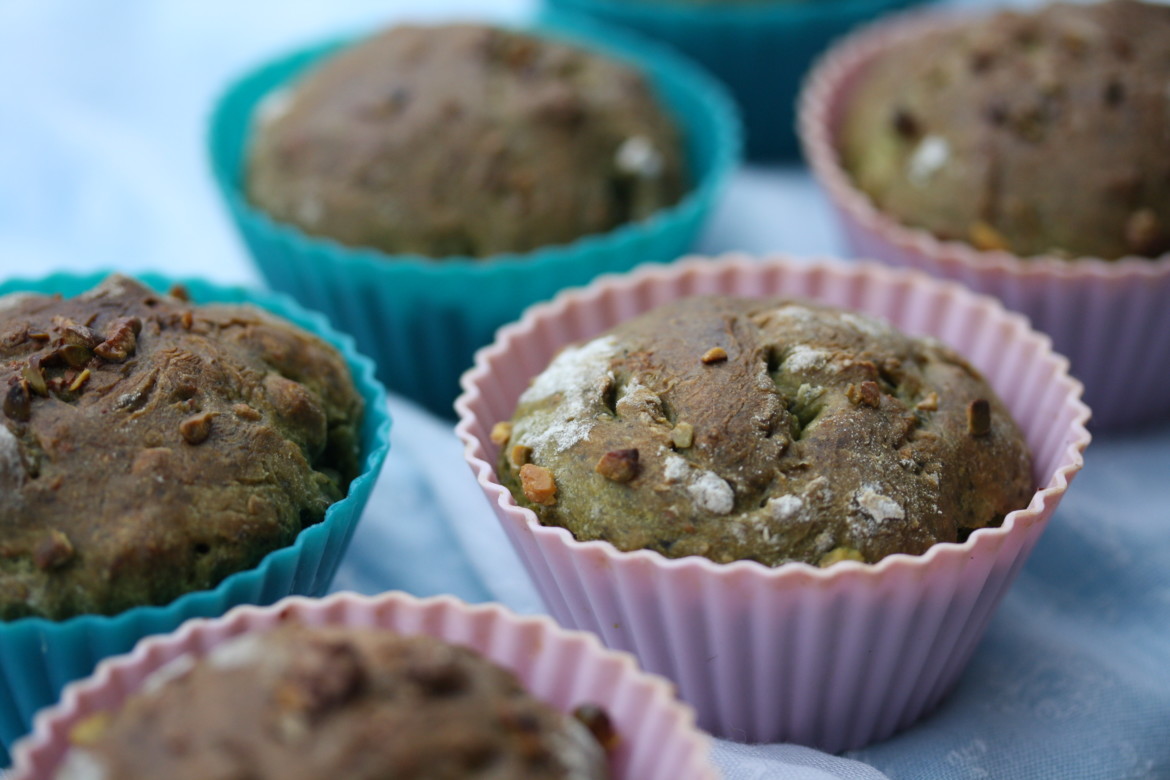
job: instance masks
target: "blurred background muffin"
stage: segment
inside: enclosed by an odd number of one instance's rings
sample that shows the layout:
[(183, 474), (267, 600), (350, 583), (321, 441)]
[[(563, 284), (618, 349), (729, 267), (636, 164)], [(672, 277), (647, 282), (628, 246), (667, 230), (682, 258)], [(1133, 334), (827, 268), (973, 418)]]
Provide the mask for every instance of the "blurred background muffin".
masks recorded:
[(883, 53), (857, 82), (841, 124), (841, 150), (844, 166), (877, 207), (910, 226), (925, 228), (941, 239), (965, 241), (982, 250), (1006, 250), (1023, 257), (1042, 254), (1113, 259), (1128, 255), (1155, 257), (1170, 250), (1170, 92), (1170, 7), (1128, 0), (1086, 5), (1056, 4), (1032, 14), (1006, 11), (937, 31)]
[(478, 24), (396, 28), (367, 40), (329, 40), (265, 62), (231, 84), (214, 110), (209, 141), (215, 179), (258, 267), (270, 285), (325, 313), (376, 359), (379, 375), (391, 389), (447, 417), (473, 352), (528, 305), (603, 273), (624, 270), (644, 262), (669, 262), (691, 248), (741, 150), (735, 107), (717, 83), (696, 67), (651, 42), (588, 24), (567, 28), (549, 24), (522, 31)]
[(799, 149), (795, 132), (795, 105), (800, 86), (813, 60), (833, 41), (853, 28), (888, 13), (923, 3), (931, 0), (541, 0), (548, 18), (577, 16), (623, 27), (669, 44), (707, 68), (729, 88), (744, 114), (748, 156), (755, 161), (791, 161), (797, 158)]
[(645, 218), (678, 201), (686, 187), (685, 161), (678, 130), (641, 75), (629, 66), (572, 45), (489, 26), (464, 24), (426, 27), (398, 26), (337, 53), (288, 89), (273, 94), (261, 105), (248, 165), (247, 192), (254, 205), (308, 233), (390, 253), (480, 257), (559, 244)]
[(834, 46), (811, 74), (801, 102), (800, 130), (808, 162), (834, 208), (851, 254), (924, 270), (997, 297), (1051, 337), (1083, 384), (1096, 429), (1121, 428), (1170, 419), (1170, 396), (1164, 391), (1170, 356), (1170, 159), (1163, 152), (1170, 140), (1170, 59), (1170, 7), (1133, 0), (1113, 0), (1094, 4), (1056, 4), (1025, 13), (1001, 10), (979, 14), (920, 13), (875, 24)]
[(425, 778), (522, 778), (528, 780), (603, 780), (608, 777), (606, 750), (583, 723), (528, 694), (514, 674), (468, 648), (425, 635), (408, 636), (373, 627), (289, 625), (242, 635), (220, 644), (202, 658), (183, 655), (152, 673), (121, 709), (93, 716), (73, 729), (72, 748), (55, 775), (58, 780), (81, 780), (101, 776), (130, 780), (162, 777), (194, 780), (245, 775), (256, 780), (335, 778), (421, 780)]
[(965, 360), (937, 341), (910, 338), (876, 318), (802, 302), (702, 296), (682, 299), (622, 323), (588, 343), (566, 347), (521, 395), (513, 420), (501, 428), (500, 476), (519, 504), (535, 511), (543, 523), (568, 528), (578, 540), (604, 539), (622, 550), (650, 549), (669, 557), (701, 555), (720, 563), (751, 559), (772, 567), (797, 560), (823, 566), (845, 559), (875, 562), (892, 553), (922, 553), (935, 543), (961, 541), (977, 528), (999, 525), (1008, 512), (1025, 507), (1033, 491), (1031, 462), (1022, 435), (995, 393)]

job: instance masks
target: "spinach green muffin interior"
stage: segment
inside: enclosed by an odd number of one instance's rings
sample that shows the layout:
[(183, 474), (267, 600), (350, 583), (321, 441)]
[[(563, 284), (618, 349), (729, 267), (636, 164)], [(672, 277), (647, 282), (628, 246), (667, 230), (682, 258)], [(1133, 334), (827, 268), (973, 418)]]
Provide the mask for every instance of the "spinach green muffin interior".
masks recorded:
[(678, 201), (686, 186), (685, 159), (678, 131), (641, 74), (623, 63), (561, 42), (497, 28), (466, 24), (430, 27), (398, 26), (334, 54), (286, 89), (273, 94), (259, 108), (245, 177), (249, 200), (276, 219), (347, 245), (431, 256), (484, 256), (560, 244), (646, 218)]
[(579, 540), (606, 540), (622, 550), (649, 549), (670, 557), (701, 555), (718, 562), (753, 560), (772, 566), (796, 560), (824, 566), (845, 559), (875, 562), (892, 553), (922, 553), (935, 543), (961, 541), (975, 529), (999, 524), (1009, 511), (1025, 507), (1033, 492), (1030, 457), (1021, 433), (992, 389), (964, 359), (937, 341), (906, 336), (880, 320), (803, 302), (698, 296), (668, 304), (625, 322), (587, 343), (565, 347), (520, 397), (513, 420), (496, 425), (491, 438), (500, 446), (499, 475), (519, 503), (534, 510), (543, 524), (566, 527)]
[(1006, 250), (1022, 257), (1043, 254), (1114, 259), (1130, 255), (1157, 257), (1170, 249), (1170, 7), (1129, 0), (1085, 4), (1055, 4), (1033, 13), (1010, 11), (956, 22), (886, 48), (851, 88), (838, 136), (843, 165), (879, 208), (905, 224), (929, 231), (942, 239), (964, 241), (982, 250)]
[(559, 712), (527, 692), (513, 674), (470, 649), (426, 636), (406, 636), (375, 628), (285, 625), (268, 632), (245, 634), (218, 645), (205, 657), (182, 656), (155, 672), (121, 709), (86, 720), (72, 731), (74, 747), (55, 776), (60, 780), (160, 778), (200, 780), (229, 777), (256, 780), (315, 780), (326, 777), (353, 780), (477, 780), (602, 780), (609, 776), (605, 749), (590, 730), (602, 731)]
[(254, 566), (266, 553), (291, 543), (302, 529), (323, 519), (328, 506), (341, 498), (359, 470), (359, 438), (363, 404), (341, 355), (321, 339), (255, 307), (238, 305), (196, 305), (181, 297), (158, 293), (131, 279), (115, 276), (73, 299), (24, 293), (0, 298), (0, 534), (0, 619), (33, 615), (57, 619), (85, 613), (113, 614), (134, 606), (165, 603), (186, 592), (210, 588), (231, 573)]

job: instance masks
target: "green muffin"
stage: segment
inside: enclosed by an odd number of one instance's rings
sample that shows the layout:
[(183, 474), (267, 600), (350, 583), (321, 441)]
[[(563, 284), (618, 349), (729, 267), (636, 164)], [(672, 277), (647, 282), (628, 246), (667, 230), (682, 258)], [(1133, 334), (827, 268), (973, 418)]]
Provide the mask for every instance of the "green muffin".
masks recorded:
[(795, 560), (823, 566), (847, 559), (875, 562), (893, 553), (922, 553), (935, 543), (961, 541), (975, 529), (1000, 524), (1007, 512), (1026, 506), (1033, 492), (1030, 456), (1019, 429), (987, 383), (967, 362), (937, 341), (908, 337), (877, 319), (816, 305), (789, 301), (706, 297), (682, 299), (625, 322), (588, 343), (565, 348), (521, 397), (513, 419), (492, 431), (500, 447), (499, 475), (519, 503), (534, 510), (543, 524), (565, 526), (579, 540), (606, 540), (622, 550), (649, 549), (670, 557), (702, 555), (719, 563), (751, 559), (773, 567)]
[(57, 620), (80, 614), (113, 614), (135, 606), (164, 604), (187, 592), (211, 588), (228, 575), (255, 566), (266, 553), (291, 544), (302, 528), (320, 521), (357, 474), (362, 403), (341, 355), (322, 340), (257, 308), (234, 305), (195, 305), (180, 294), (163, 295), (127, 278), (116, 276), (74, 299), (21, 293), (0, 299), (0, 533), (0, 620), (33, 615)]
[(244, 634), (220, 644), (204, 657), (182, 656), (155, 672), (120, 710), (90, 718), (72, 731), (73, 748), (55, 777), (61, 780), (101, 777), (190, 779), (311, 780), (322, 778), (421, 780), (428, 779), (602, 780), (609, 776), (605, 748), (580, 721), (559, 712), (525, 691), (514, 674), (467, 648), (427, 636), (406, 636), (374, 628), (313, 627), (287, 624), (268, 632)]
[(687, 186), (680, 136), (641, 75), (626, 65), (572, 46), (522, 33), (470, 24), (434, 27), (397, 27), (342, 51), (261, 106), (246, 169), (249, 200), (276, 219), (343, 244), (376, 248), (388, 253), (479, 257), (561, 244), (645, 218), (677, 202)]
[(944, 239), (964, 241), (984, 250), (1006, 250), (1023, 257), (1041, 254), (1114, 259), (1129, 255), (1155, 257), (1170, 250), (1170, 93), (1170, 7), (1125, 0), (1088, 5), (1056, 4), (1031, 14), (1008, 11), (952, 24), (884, 52), (853, 88), (839, 133), (843, 164), (880, 210)]

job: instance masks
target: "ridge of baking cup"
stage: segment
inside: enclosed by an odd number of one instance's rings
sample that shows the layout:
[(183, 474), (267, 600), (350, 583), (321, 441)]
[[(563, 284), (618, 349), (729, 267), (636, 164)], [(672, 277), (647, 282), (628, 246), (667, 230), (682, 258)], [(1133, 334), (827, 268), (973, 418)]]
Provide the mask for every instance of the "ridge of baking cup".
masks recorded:
[(795, 104), (802, 80), (812, 62), (832, 41), (858, 25), (880, 15), (933, 0), (812, 0), (797, 3), (783, 0), (743, 5), (716, 4), (704, 5), (644, 0), (543, 0), (546, 13), (570, 13), (628, 29), (671, 45), (697, 62), (728, 86), (743, 112), (748, 155), (753, 159), (795, 159), (800, 155), (795, 129)]
[(592, 635), (563, 629), (544, 617), (521, 617), (496, 604), (470, 606), (449, 596), (420, 599), (395, 591), (372, 598), (343, 592), (322, 600), (290, 598), (267, 608), (241, 607), (216, 620), (191, 620), (173, 634), (144, 640), (130, 654), (103, 662), (91, 678), (68, 686), (59, 704), (37, 716), (35, 732), (16, 747), (12, 780), (48, 780), (68, 749), (70, 732), (76, 724), (95, 713), (114, 710), (139, 688), (150, 674), (182, 655), (204, 655), (224, 641), (248, 632), (269, 630), (289, 620), (315, 626), (345, 626), (386, 629), (406, 634), (423, 634), (470, 647), (494, 662), (513, 671), (532, 694), (565, 713), (582, 703), (598, 704), (607, 712), (621, 738), (609, 761), (616, 780), (714, 780), (719, 776), (710, 759), (710, 739), (695, 728), (693, 710), (676, 699), (670, 682), (640, 670), (632, 656), (607, 649)]
[[(1049, 340), (994, 300), (917, 272), (890, 269), (874, 263), (799, 262), (779, 256), (756, 261), (744, 255), (692, 260), (603, 279), (528, 310), (521, 321), (501, 329), (494, 344), (479, 351), (475, 367), (464, 376), (457, 429), (467, 461), (553, 616), (565, 625), (597, 632), (608, 646), (633, 652), (645, 668), (676, 681), (681, 698), (697, 708), (700, 726), (722, 737), (749, 742), (791, 741), (835, 752), (881, 740), (928, 714), (957, 682), (989, 620), (1083, 462), (1089, 410), (1079, 399), (1081, 385), (1067, 374), (1067, 361), (1051, 351)], [(1011, 411), (1032, 451), (1037, 489), (1028, 506), (1008, 514), (1001, 527), (976, 530), (965, 543), (939, 543), (921, 555), (894, 554), (873, 565), (847, 561), (822, 570), (800, 562), (772, 568), (747, 560), (722, 565), (701, 557), (671, 559), (646, 550), (624, 552), (603, 541), (579, 542), (564, 528), (541, 525), (533, 511), (519, 506), (494, 473), (498, 447), (489, 440), (493, 423), (511, 419), (519, 395), (562, 345), (594, 337), (617, 323), (669, 301), (692, 295), (718, 293), (754, 297), (798, 297), (882, 317), (909, 334), (934, 336), (953, 347), (983, 373)]]
[(1050, 335), (1057, 350), (1069, 358), (1073, 374), (1083, 382), (1085, 400), (1092, 408), (1095, 428), (1118, 428), (1170, 418), (1170, 257), (1170, 253), (1157, 258), (1128, 257), (1112, 261), (1095, 258), (1064, 259), (1050, 255), (1022, 258), (1005, 251), (981, 251), (966, 243), (940, 240), (924, 230), (904, 225), (880, 211), (870, 198), (854, 186), (839, 157), (835, 139), (850, 92), (866, 65), (888, 48), (908, 44), (921, 35), (962, 22), (967, 17), (938, 13), (905, 15), (858, 32), (831, 50), (810, 75), (801, 98), (799, 126), (805, 154), (813, 173), (830, 199), (852, 252), (894, 265), (920, 269), (936, 276), (959, 281), (976, 291), (998, 297), (1006, 306), (1029, 317), (1034, 327)]
[[(361, 434), (362, 449), (361, 472), (350, 484), (346, 497), (331, 505), (322, 521), (301, 531), (292, 544), (269, 553), (256, 567), (231, 574), (212, 589), (187, 593), (166, 605), (136, 607), (115, 615), (81, 615), (58, 622), (33, 616), (0, 623), (0, 737), (6, 747), (27, 731), (37, 710), (56, 701), (64, 684), (89, 674), (102, 658), (128, 651), (140, 637), (171, 631), (189, 618), (219, 615), (241, 603), (268, 604), (291, 594), (320, 595), (327, 591), (388, 453), (390, 423), (383, 386), (375, 379), (372, 361), (356, 352), (351, 338), (334, 330), (320, 314), (309, 312), (286, 297), (188, 279), (176, 279), (154, 274), (133, 274), (136, 279), (163, 293), (176, 283), (185, 286), (193, 302), (251, 303), (286, 319), (327, 341), (341, 353), (365, 402)], [(58, 274), (37, 280), (14, 280), (0, 283), (0, 295), (16, 292), (79, 294), (99, 284), (109, 273), (84, 275)]]
[(547, 23), (530, 29), (536, 34), (571, 43), (633, 65), (645, 75), (681, 129), (693, 184), (682, 200), (643, 221), (522, 254), (501, 254), (479, 259), (466, 257), (428, 258), (416, 255), (391, 255), (374, 249), (349, 247), (276, 221), (248, 203), (240, 187), (253, 110), (265, 96), (349, 41), (335, 41), (302, 49), (268, 62), (233, 83), (218, 102), (211, 119), (209, 141), (213, 174), (229, 211), (262, 274), (270, 285), (327, 314), (338, 327), (352, 334), (360, 348), (376, 360), (379, 375), (391, 391), (405, 395), (433, 412), (450, 418), (460, 375), (471, 364), (475, 349), (490, 342), (497, 327), (518, 317), (527, 305), (550, 297), (563, 287), (583, 284), (601, 273), (626, 270), (642, 262), (671, 260), (689, 250), (742, 151), (742, 133), (734, 104), (721, 85), (689, 62), (657, 45), (623, 33), (589, 25), (569, 29)]

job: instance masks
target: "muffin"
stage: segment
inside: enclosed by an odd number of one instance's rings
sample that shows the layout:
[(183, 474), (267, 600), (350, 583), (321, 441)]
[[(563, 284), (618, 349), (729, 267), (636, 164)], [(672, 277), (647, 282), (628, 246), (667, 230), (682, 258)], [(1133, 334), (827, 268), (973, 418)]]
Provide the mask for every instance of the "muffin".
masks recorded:
[(74, 685), (38, 719), (36, 732), (15, 748), (11, 780), (39, 780), (79, 776), (156, 777), (255, 777), (425, 777), (430, 778), (613, 777), (617, 780), (714, 780), (709, 740), (694, 727), (693, 711), (676, 701), (668, 681), (640, 672), (630, 656), (603, 649), (594, 636), (563, 630), (546, 617), (521, 617), (493, 604), (471, 606), (447, 597), (420, 600), (400, 592), (369, 598), (339, 593), (324, 599), (287, 599), (268, 608), (244, 607), (212, 621), (191, 621), (176, 632), (143, 641), (132, 654), (105, 662), (93, 677)]
[[(139, 280), (156, 292), (142, 293), (139, 283), (102, 274), (57, 274), (39, 280), (13, 279), (0, 282), (0, 346), (8, 356), (0, 364), (7, 378), (14, 368), (20, 372), (15, 385), (4, 382), (0, 399), (0, 524), (5, 528), (2, 574), (6, 610), (26, 616), (0, 620), (0, 658), (19, 659), (19, 663), (0, 664), (0, 762), (9, 763), (6, 748), (29, 730), (35, 712), (54, 701), (68, 682), (91, 673), (101, 658), (129, 650), (144, 635), (169, 632), (189, 618), (216, 616), (241, 603), (268, 604), (290, 594), (321, 595), (328, 589), (388, 452), (389, 424), (384, 389), (374, 378), (373, 364), (354, 350), (353, 341), (282, 296), (148, 274)], [(170, 448), (178, 465), (203, 457), (211, 469), (220, 440), (235, 441), (242, 429), (300, 432), (306, 444), (319, 439), (323, 417), (305, 426), (312, 415), (294, 414), (285, 421), (271, 399), (298, 399), (291, 378), (286, 388), (280, 372), (304, 371), (314, 384), (304, 384), (306, 398), (329, 398), (329, 409), (352, 406), (350, 381), (360, 396), (360, 428), (355, 420), (356, 461), (345, 442), (344, 423), (326, 424), (326, 439), (337, 440), (336, 453), (301, 453), (295, 439), (280, 439), (289, 463), (272, 465), (269, 454), (247, 453), (236, 474), (224, 479), (224, 496), (235, 495), (257, 467), (252, 460), (289, 477), (288, 490), (314, 498), (286, 522), (288, 535), (313, 519), (337, 489), (345, 494), (325, 508), (323, 520), (306, 526), (285, 545), (216, 582), (177, 596), (165, 604), (134, 606), (112, 614), (78, 614), (62, 620), (27, 614), (34, 609), (75, 609), (100, 600), (114, 608), (134, 592), (162, 594), (184, 582), (199, 585), (197, 575), (221, 576), (215, 569), (228, 556), (259, 555), (259, 545), (284, 530), (259, 524), (267, 516), (267, 499), (258, 485), (255, 501), (245, 496), (241, 509), (265, 510), (251, 524), (253, 516), (237, 511), (234, 520), (237, 533), (219, 540), (210, 531), (232, 529), (232, 514), (202, 496), (210, 533), (194, 536), (199, 527), (182, 505), (154, 529), (142, 524), (147, 503), (131, 507), (129, 517), (147, 534), (137, 549), (126, 539), (126, 548), (138, 558), (107, 561), (117, 582), (102, 582), (94, 573), (79, 577), (70, 573), (75, 567), (91, 573), (82, 543), (96, 551), (114, 549), (112, 538), (87, 541), (93, 531), (79, 518), (61, 520), (50, 504), (41, 506), (51, 520), (36, 537), (36, 521), (20, 507), (40, 492), (53, 492), (48, 474), (60, 468), (40, 454), (52, 450), (61, 462), (90, 464), (84, 472), (64, 474), (57, 492), (73, 498), (76, 484), (91, 486), (92, 500), (81, 505), (83, 517), (103, 516), (102, 502), (120, 506), (126, 500), (121, 494), (102, 497), (99, 477), (104, 468), (121, 490), (133, 487), (132, 465), (159, 470), (147, 472), (162, 479), (141, 480), (148, 497), (187, 491), (193, 496), (201, 482), (199, 474), (178, 474), (190, 482), (168, 479), (161, 467)], [(221, 350), (214, 365), (206, 363), (194, 375), (213, 376), (220, 368), (220, 381), (188, 398), (187, 388), (169, 399), (160, 394), (166, 380), (156, 379), (153, 390), (133, 401), (159, 406), (154, 422), (174, 414), (172, 427), (159, 428), (166, 441), (140, 459), (123, 448), (137, 428), (147, 429), (146, 412), (108, 409), (107, 420), (124, 420), (121, 426), (93, 434), (99, 442), (87, 451), (60, 451), (77, 431), (91, 430), (81, 423), (80, 409), (100, 410), (118, 399), (101, 396), (100, 388), (138, 376), (160, 341), (186, 335), (202, 341), (186, 353), (208, 357)], [(139, 319), (131, 354), (129, 335), (134, 325), (122, 333), (125, 362), (104, 348), (81, 369), (64, 359), (85, 355), (107, 341), (107, 328), (128, 312)], [(262, 415), (257, 421), (242, 405), (220, 413), (213, 406), (245, 386), (244, 376), (274, 377), (244, 404)], [(25, 459), (27, 433), (43, 434), (38, 426), (50, 418), (64, 420), (31, 452), (40, 466), (37, 478), (31, 480)], [(202, 423), (183, 423), (201, 413), (183, 410), (187, 404), (206, 404), (212, 413), (204, 441), (193, 445), (183, 437), (184, 430), (198, 440)], [(97, 318), (54, 322), (49, 311), (80, 311), (88, 304)], [(54, 583), (98, 579), (89, 593), (62, 592)], [(54, 344), (45, 337), (64, 328), (81, 343)], [(314, 467), (295, 485), (293, 465), (311, 457)], [(184, 551), (173, 540), (185, 534), (209, 547)], [(221, 344), (196, 330), (215, 325), (228, 335)], [(299, 368), (301, 357), (319, 353), (324, 363)], [(67, 354), (39, 361), (34, 371), (29, 358), (58, 350)], [(11, 313), (18, 308), (30, 316), (10, 330)], [(162, 292), (180, 285), (194, 304)], [(247, 354), (271, 361), (257, 367), (238, 362)], [(33, 388), (39, 377), (50, 395), (41, 396)], [(191, 375), (194, 363), (180, 360), (178, 368)], [(250, 346), (240, 338), (247, 334), (264, 338)], [(45, 544), (24, 553), (31, 539)], [(184, 449), (213, 448), (206, 453), (185, 453)], [(89, 333), (102, 338), (91, 350)], [(341, 356), (340, 360), (316, 340), (326, 343)], [(287, 501), (282, 495), (271, 500), (278, 506)], [(35, 594), (38, 600), (22, 602), (18, 599)], [(183, 329), (189, 313), (192, 332)]]
[(498, 472), (520, 505), (532, 508), (544, 523), (564, 526), (579, 540), (605, 539), (621, 550), (649, 549), (670, 557), (702, 555), (720, 563), (749, 559), (773, 566), (795, 561), (824, 565), (844, 560), (875, 562), (893, 553), (920, 554), (935, 543), (963, 540), (975, 529), (999, 525), (1008, 512), (1026, 506), (1033, 492), (1030, 457), (1022, 436), (994, 391), (964, 359), (937, 341), (907, 337), (876, 318), (803, 302), (710, 296), (676, 300), (625, 322), (589, 342), (564, 349), (520, 397), (514, 417), (496, 431), (502, 444)]
[(114, 713), (96, 716), (73, 729), (74, 748), (55, 776), (61, 780), (106, 776), (122, 778), (209, 778), (245, 772), (251, 778), (481, 778), (494, 777), (607, 779), (605, 748), (580, 721), (562, 714), (527, 693), (513, 674), (469, 649), (426, 636), (406, 636), (373, 628), (292, 625), (259, 634), (248, 634), (223, 643), (201, 659), (183, 655), (149, 675), (139, 692)]
[(670, 45), (703, 65), (730, 89), (744, 114), (748, 156), (757, 161), (795, 160), (799, 156), (794, 107), (800, 84), (812, 62), (832, 41), (854, 27), (886, 13), (921, 3), (925, 0), (544, 0), (547, 18), (568, 17), (591, 19), (628, 29)]
[[(881, 740), (929, 713), (950, 691), (991, 617), (1081, 465), (1088, 411), (1079, 401), (1079, 386), (1046, 338), (993, 300), (918, 274), (883, 267), (783, 258), (697, 258), (595, 282), (531, 309), (479, 354), (457, 405), (464, 455), (552, 615), (566, 625), (597, 632), (610, 647), (634, 652), (641, 664), (674, 680), (683, 699), (697, 708), (700, 726), (719, 736), (747, 742), (796, 742), (834, 752)], [(874, 558), (880, 549), (878, 535), (850, 537), (850, 522), (909, 528), (898, 521), (920, 498), (891, 497), (894, 478), (923, 489), (932, 482), (928, 465), (917, 480), (870, 456), (865, 438), (897, 440), (922, 414), (909, 449), (1001, 447), (1014, 461), (998, 468), (1010, 486), (1022, 465), (1007, 416), (1015, 420), (1033, 460), (1026, 482), (1035, 488), (1001, 520), (915, 554), (888, 553), (874, 564), (845, 549), (769, 567), (749, 558), (723, 563), (695, 554), (670, 558), (654, 549), (621, 550), (613, 541), (576, 539), (565, 527), (542, 524), (533, 506), (577, 503), (575, 491), (590, 485), (603, 498), (581, 522), (616, 529), (611, 512), (639, 511), (619, 491), (656, 493), (643, 499), (660, 514), (639, 527), (659, 533), (687, 522), (716, 538), (721, 526), (746, 526), (744, 539), (725, 533), (737, 553), (771, 549), (777, 528), (799, 543), (812, 536), (808, 557), (857, 544)], [(783, 465), (811, 442), (846, 474), (838, 483), (826, 478), (826, 490), (847, 493), (846, 518), (825, 517), (830, 537), (819, 549), (811, 530), (806, 533), (799, 516), (822, 500), (822, 487), (778, 495), (750, 486), (767, 483), (769, 463), (760, 468), (743, 455), (748, 441)], [(574, 401), (554, 386), (582, 387), (580, 416), (543, 429), (566, 449), (560, 467), (596, 440), (597, 448), (564, 478), (529, 463), (528, 490), (518, 502), (506, 484), (505, 435), (531, 437), (518, 424)], [(768, 357), (767, 345), (784, 345), (760, 324), (799, 312), (810, 328), (793, 346), (833, 344), (823, 357), (813, 348), (778, 351)], [(921, 351), (933, 357), (883, 366), (860, 351), (835, 382), (833, 354), (850, 355), (860, 344)], [(628, 429), (653, 437), (664, 449), (638, 450), (637, 469), (623, 472)], [(650, 350), (641, 343), (647, 328), (683, 346)], [(1003, 405), (995, 404), (950, 349), (985, 377)], [(810, 406), (814, 383), (824, 383), (825, 408)], [(762, 518), (770, 538), (732, 513)], [(879, 318), (916, 339), (898, 337), (870, 318)], [(654, 404), (651, 373), (665, 374)], [(783, 477), (799, 487), (808, 477), (798, 471)], [(668, 513), (676, 507), (694, 516), (676, 522)], [(964, 385), (988, 405), (964, 400)], [(701, 406), (689, 399), (714, 384)], [(796, 385), (795, 406), (780, 401)], [(602, 397), (596, 419), (587, 400)], [(917, 527), (902, 535), (924, 544)], [(871, 481), (855, 489), (853, 471)], [(962, 482), (944, 471), (940, 485)], [(569, 345), (593, 345), (593, 366), (586, 351)]]
[(5, 537), (0, 552), (0, 618), (7, 620), (34, 615), (58, 620), (79, 614), (113, 614), (134, 606), (167, 603), (183, 593), (211, 588), (230, 573), (252, 567), (268, 552), (288, 545), (304, 527), (320, 522), (357, 473), (362, 402), (339, 352), (318, 338), (257, 308), (191, 304), (180, 287), (166, 296), (126, 277), (114, 276), (79, 296), (21, 295), (0, 300), (0, 387), (4, 388), (0, 501)]
[[(689, 249), (741, 152), (738, 119), (732, 101), (712, 78), (668, 51), (610, 30), (549, 24), (521, 33), (470, 26), (393, 30), (366, 44), (349, 40), (314, 45), (267, 62), (231, 84), (214, 111), (209, 141), (215, 179), (258, 267), (270, 285), (327, 314), (376, 359), (380, 376), (390, 388), (437, 414), (450, 416), (460, 375), (498, 327), (562, 288), (643, 262), (668, 262)], [(263, 141), (295, 130), (300, 94), (316, 103), (345, 101), (357, 144), (313, 126), (314, 144), (283, 147)], [(369, 90), (375, 82), (411, 90), (373, 96), (354, 87), (323, 95), (319, 83), (329, 71), (407, 56), (398, 45), (410, 43), (433, 68), (379, 71), (353, 80)], [(402, 157), (389, 178), (408, 181), (405, 206), (382, 194), (370, 216), (370, 196), (351, 209), (350, 197), (388, 183), (384, 163)], [(263, 182), (278, 175), (288, 178), (286, 215), (276, 218), (252, 201)], [(316, 222), (326, 217), (317, 175), (321, 168), (339, 174), (328, 195), (347, 234), (325, 237)], [(288, 153), (296, 160), (296, 181), (263, 162)], [(394, 242), (381, 249), (341, 241), (376, 242), (386, 225), (396, 225)], [(453, 112), (425, 131), (428, 114)], [(382, 126), (396, 128), (383, 138), (370, 135)], [(296, 224), (298, 210), (310, 217), (303, 229)], [(360, 159), (372, 164), (355, 171)]]
[(639, 72), (623, 63), (565, 43), (493, 27), (465, 24), (432, 27), (398, 26), (335, 54), (286, 91), (274, 93), (261, 107), (248, 166), (247, 193), (254, 206), (311, 234), (390, 253), (482, 257), (564, 243), (647, 217), (677, 202), (685, 188), (685, 160), (676, 127)]
[[(1164, 379), (1170, 367), (1170, 253), (1165, 242), (1170, 169), (1157, 139), (1170, 137), (1170, 119), (1165, 110), (1165, 41), (1170, 40), (1170, 8), (1116, 0), (1098, 5), (1056, 5), (1029, 16), (1007, 12), (993, 16), (921, 13), (876, 24), (837, 44), (810, 75), (801, 102), (800, 132), (809, 164), (836, 211), (852, 254), (927, 271), (997, 297), (1049, 335), (1081, 381), (1098, 429), (1126, 427), (1170, 419)], [(909, 68), (894, 87), (892, 70)], [(937, 64), (925, 67), (919, 57), (933, 57)]]
[(926, 229), (941, 239), (967, 241), (980, 250), (1004, 249), (1022, 257), (1045, 254), (1113, 259), (1129, 255), (1156, 257), (1170, 250), (1170, 114), (1165, 86), (1170, 80), (1170, 7), (1128, 0), (1111, 0), (1094, 5), (1054, 4), (1033, 13), (1006, 11), (926, 34), (912, 44), (885, 52), (858, 82), (842, 119), (840, 142), (843, 165), (879, 209), (910, 226)]

